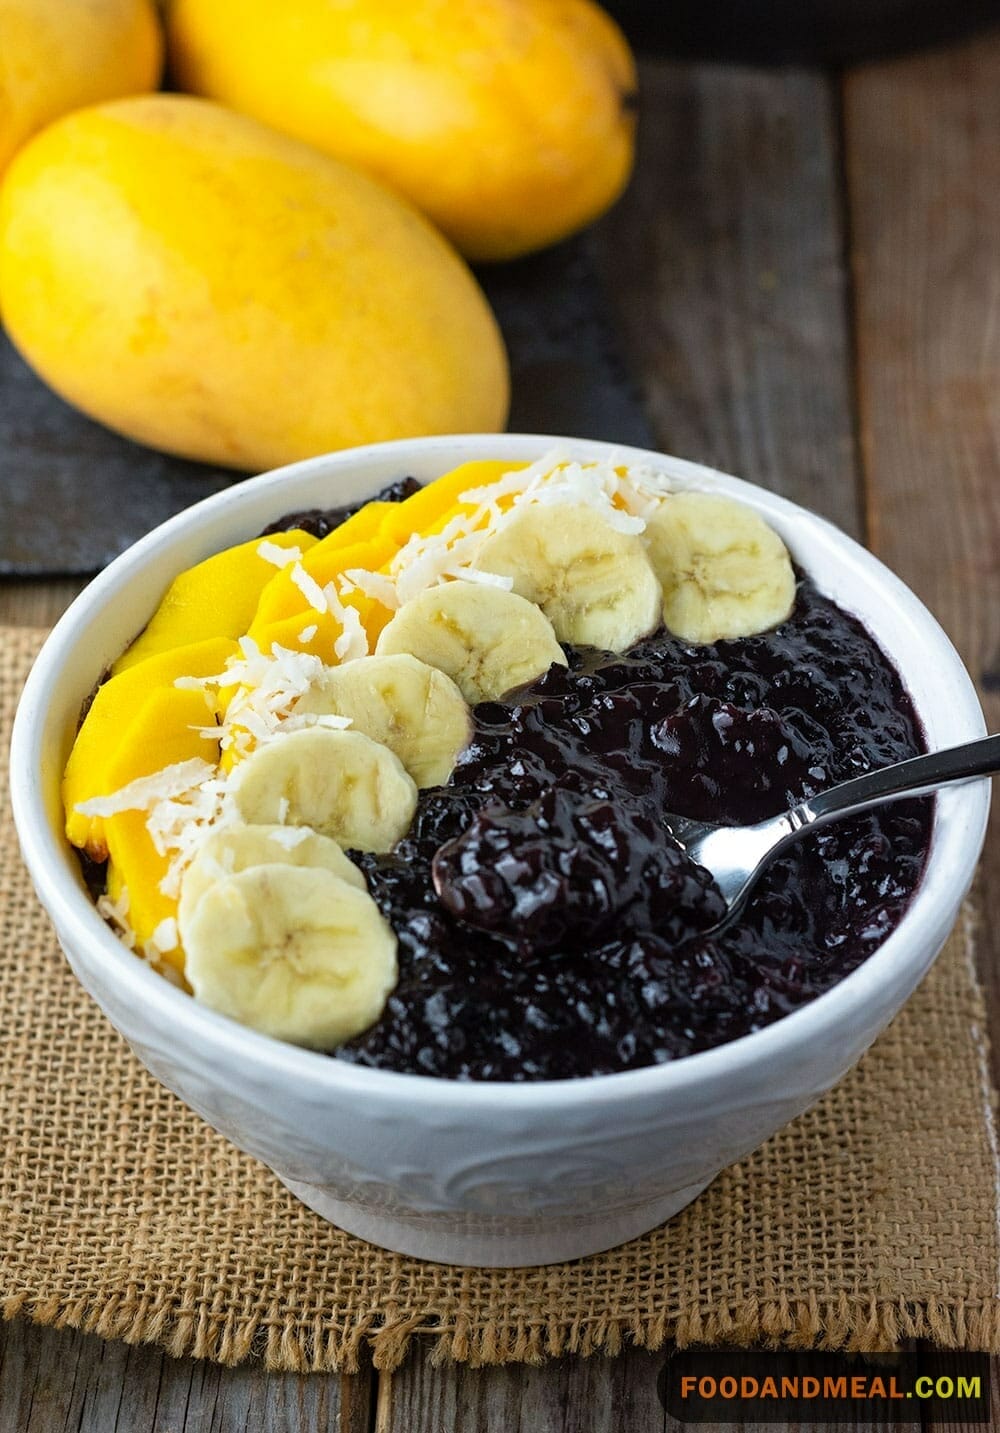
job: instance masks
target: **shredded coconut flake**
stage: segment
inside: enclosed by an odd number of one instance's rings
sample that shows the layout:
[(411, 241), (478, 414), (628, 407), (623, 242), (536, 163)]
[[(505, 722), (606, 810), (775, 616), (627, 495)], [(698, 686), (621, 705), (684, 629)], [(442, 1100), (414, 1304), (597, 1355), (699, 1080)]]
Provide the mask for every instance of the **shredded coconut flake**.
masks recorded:
[(509, 591), (513, 589), (513, 578), (474, 568), (449, 570), (445, 575), (449, 577), (485, 586), (490, 586)]
[(345, 592), (347, 583), (352, 588), (358, 589), (366, 596), (391, 610), (397, 610), (399, 605), (395, 584), (388, 575), (364, 569), (348, 569), (341, 577), (341, 593)]
[(149, 944), (158, 954), (162, 955), (176, 949), (178, 944), (178, 934), (176, 918), (167, 917), (158, 924), (152, 933)]
[[(492, 582), (509, 589), (511, 582), (480, 571), (477, 562), (484, 543), (513, 517), (524, 504), (588, 506), (613, 528), (624, 533), (642, 533), (648, 516), (673, 489), (668, 475), (646, 466), (631, 466), (612, 455), (596, 463), (580, 463), (561, 450), (552, 450), (524, 469), (509, 471), (490, 484), (464, 491), (458, 499), (464, 508), (437, 533), (412, 535), (390, 562), (389, 579), (396, 606), (407, 604), (427, 588), (452, 579)], [(386, 575), (349, 571), (350, 580), (374, 596), (376, 581)]]
[(282, 720), (280, 727), (280, 734), (285, 734), (300, 730), (318, 727), (324, 727), (336, 730), (342, 730), (352, 726), (352, 718), (331, 713), (293, 712), (293, 713)]
[(300, 562), (303, 554), (299, 546), (293, 545), (285, 547), (267, 540), (263, 540), (258, 544), (256, 552), (262, 559), (280, 569), (294, 562)]
[(84, 816), (110, 817), (125, 811), (148, 809), (163, 799), (177, 796), (189, 790), (214, 772), (214, 767), (199, 758), (174, 764), (148, 776), (138, 778), (108, 796), (96, 797), (76, 805), (75, 810)]
[(129, 896), (127, 888), (123, 887), (117, 903), (107, 894), (100, 895), (96, 904), (97, 911), (105, 921), (112, 925), (118, 938), (131, 950), (136, 949), (136, 936), (128, 920)]
[(369, 652), (367, 633), (361, 621), (360, 614), (356, 608), (342, 603), (333, 580), (323, 588), (323, 596), (327, 604), (327, 609), (341, 625), (342, 631), (334, 643), (334, 654), (341, 663), (367, 656)]
[(302, 629), (298, 634), (297, 640), (303, 643), (311, 641), (318, 631), (318, 627), (315, 623)]
[(300, 563), (296, 562), (291, 571), (291, 580), (300, 590), (311, 608), (320, 613), (325, 614), (329, 610), (324, 590), (308, 572), (302, 567)]
[(270, 654), (263, 655), (253, 643), (253, 652), (241, 659), (232, 660), (225, 672), (207, 680), (217, 687), (235, 688), (218, 731), (222, 750), (244, 754), (254, 745), (263, 744), (277, 735), (299, 699), (321, 677), (327, 668), (318, 656), (274, 644)]
[(178, 898), (183, 875), (212, 829), (238, 821), (238, 814), (228, 794), (228, 777), (214, 776), (176, 798), (161, 800), (149, 813), (146, 824), (156, 852), (168, 859), (167, 871), (160, 883), (160, 891), (169, 898)]

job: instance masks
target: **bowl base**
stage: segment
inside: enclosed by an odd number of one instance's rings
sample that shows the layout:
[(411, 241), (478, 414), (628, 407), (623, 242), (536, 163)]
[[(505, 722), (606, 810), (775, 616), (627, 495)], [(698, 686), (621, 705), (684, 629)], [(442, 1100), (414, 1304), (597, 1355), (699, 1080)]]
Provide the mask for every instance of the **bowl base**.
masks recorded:
[(596, 1254), (636, 1238), (677, 1214), (709, 1185), (710, 1178), (624, 1212), (604, 1213), (565, 1221), (564, 1227), (546, 1229), (543, 1215), (534, 1231), (494, 1232), (487, 1227), (487, 1216), (465, 1216), (469, 1227), (463, 1231), (461, 1213), (427, 1216), (372, 1212), (333, 1197), (327, 1190), (275, 1173), (288, 1190), (317, 1214), (347, 1232), (387, 1250), (432, 1262), (473, 1267), (526, 1267), (563, 1262)]

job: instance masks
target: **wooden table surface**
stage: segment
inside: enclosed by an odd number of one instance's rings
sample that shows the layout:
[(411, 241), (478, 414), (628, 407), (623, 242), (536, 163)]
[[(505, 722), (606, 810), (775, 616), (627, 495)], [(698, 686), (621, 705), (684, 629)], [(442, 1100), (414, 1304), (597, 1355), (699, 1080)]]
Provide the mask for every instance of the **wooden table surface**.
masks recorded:
[[(914, 588), (940, 619), (980, 684), (991, 728), (1000, 730), (1000, 35), (834, 75), (798, 70), (768, 71), (660, 62), (645, 65), (640, 160), (630, 193), (587, 239), (607, 286), (661, 448), (732, 471), (818, 510), (864, 541)], [(33, 1433), (70, 1429), (94, 1433), (228, 1433), (232, 1430), (336, 1429), (381, 1432), (641, 1433), (666, 1426), (654, 1387), (662, 1356), (634, 1350), (616, 1359), (566, 1360), (545, 1367), (475, 1371), (434, 1367), (423, 1349), (391, 1376), (265, 1376), (257, 1366), (230, 1370), (15, 1322), (0, 1328), (0, 1430)], [(978, 881), (981, 966), (993, 1013), (994, 1075), (1000, 1074), (1000, 831), (994, 826)], [(62, 610), (77, 584), (48, 582), (0, 587), (0, 622), (46, 624)]]

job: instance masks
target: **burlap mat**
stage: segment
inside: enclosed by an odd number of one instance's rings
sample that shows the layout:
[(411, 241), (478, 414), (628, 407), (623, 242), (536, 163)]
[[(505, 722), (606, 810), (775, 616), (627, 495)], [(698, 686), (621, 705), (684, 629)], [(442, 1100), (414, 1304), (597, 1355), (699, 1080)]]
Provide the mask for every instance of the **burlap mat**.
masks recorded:
[(259, 1353), (271, 1369), (353, 1369), (368, 1346), (379, 1368), (395, 1367), (415, 1333), (436, 1338), (440, 1356), (475, 1363), (535, 1361), (564, 1352), (616, 1352), (627, 1339), (654, 1348), (667, 1339), (887, 1348), (906, 1338), (927, 1337), (942, 1345), (1000, 1350), (997, 1163), (981, 996), (974, 974), (968, 917), (920, 991), (855, 1072), (821, 1103), (716, 1182), (672, 1223), (615, 1251), (575, 1263), (533, 1270), (479, 1271), (442, 1267), (384, 1253), (322, 1222), (286, 1192), (269, 1171), (229, 1145), (147, 1074), (69, 973), (20, 863), (6, 801), (6, 743), (16, 698), (42, 633), (0, 628), (0, 722), (5, 761), (0, 779), (0, 1117), (4, 1136), (0, 1184), (0, 1296), (4, 1312), (231, 1363)]

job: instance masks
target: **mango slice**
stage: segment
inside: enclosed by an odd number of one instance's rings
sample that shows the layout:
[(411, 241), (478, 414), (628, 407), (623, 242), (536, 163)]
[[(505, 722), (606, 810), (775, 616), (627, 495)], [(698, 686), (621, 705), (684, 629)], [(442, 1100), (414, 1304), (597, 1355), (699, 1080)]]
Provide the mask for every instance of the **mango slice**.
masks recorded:
[(438, 529), (460, 510), (459, 497), (463, 492), (497, 481), (503, 474), (526, 467), (527, 463), (513, 463), (507, 460), (478, 460), (465, 463), (445, 474), (399, 504), (391, 505), (392, 511), (386, 517), (385, 532), (399, 548), (415, 533), (429, 534)]
[(276, 575), (275, 565), (259, 554), (262, 541), (283, 549), (298, 548), (303, 554), (318, 541), (303, 530), (291, 530), (246, 542), (218, 553), (175, 577), (146, 628), (111, 668), (115, 675), (158, 653), (214, 637), (235, 639), (244, 634), (252, 620), (262, 591)]
[[(178, 762), (201, 758), (214, 764), (219, 758), (219, 744), (196, 730), (212, 724), (203, 692), (164, 687), (155, 691), (144, 701), (123, 736), (117, 755), (107, 765), (107, 776), (114, 790)], [(141, 945), (147, 943), (162, 920), (177, 915), (177, 899), (164, 894), (159, 887), (169, 868), (169, 858), (158, 853), (147, 828), (147, 810), (127, 810), (102, 819), (109, 858), (108, 889), (113, 899), (119, 899), (123, 886), (128, 892), (128, 921)], [(179, 948), (162, 957), (177, 968), (183, 969), (183, 954)]]
[[(301, 562), (302, 569), (321, 587), (339, 575), (346, 566), (368, 566), (373, 552), (386, 553), (393, 550), (383, 542), (377, 545), (385, 511), (396, 505), (372, 502), (366, 506), (310, 549)], [(257, 634), (268, 625), (311, 609), (301, 589), (291, 577), (292, 564), (273, 575), (262, 590), (249, 622), (249, 635), (259, 641)], [(376, 562), (386, 560), (380, 554)]]
[[(131, 727), (145, 701), (159, 689), (180, 694), (173, 684), (179, 676), (205, 677), (223, 671), (228, 659), (239, 652), (235, 642), (219, 637), (205, 641), (159, 653), (109, 679), (98, 691), (73, 745), (63, 779), (62, 792), (66, 816), (66, 834), (71, 843), (86, 850), (94, 860), (104, 860), (108, 854), (104, 818), (84, 816), (75, 809), (77, 805), (94, 797), (110, 795), (125, 783), (116, 775), (116, 763), (130, 751)], [(149, 769), (156, 770), (175, 761), (189, 758), (166, 754), (170, 748), (165, 730), (155, 742), (156, 764)], [(188, 693), (200, 702), (200, 725), (209, 725), (211, 717), (201, 692)], [(203, 740), (189, 753), (211, 759), (210, 744)]]

